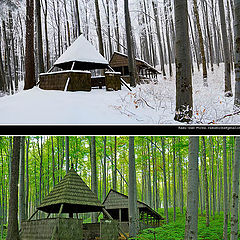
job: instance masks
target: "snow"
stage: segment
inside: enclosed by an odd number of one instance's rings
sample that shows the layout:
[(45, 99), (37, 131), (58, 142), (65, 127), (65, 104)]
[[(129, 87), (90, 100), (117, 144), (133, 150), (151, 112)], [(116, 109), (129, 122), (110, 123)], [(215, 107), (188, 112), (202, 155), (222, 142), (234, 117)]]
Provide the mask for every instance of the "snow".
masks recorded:
[[(138, 86), (130, 93), (124, 85), (121, 91), (106, 91), (106, 89), (94, 89), (90, 92), (67, 92), (51, 90), (43, 90), (36, 87), (30, 90), (24, 91), (23, 90), (11, 96), (0, 97), (0, 111), (1, 113), (0, 124), (115, 124), (119, 125), (132, 124), (142, 124), (183, 125), (187, 124), (174, 121), (175, 107), (175, 76), (163, 78), (162, 75), (158, 75), (159, 83), (157, 84), (151, 83)], [(240, 114), (230, 115), (240, 110), (234, 108), (234, 97), (224, 97), (224, 66), (222, 63), (220, 67), (214, 66), (214, 72), (208, 72), (208, 87), (203, 87), (202, 71), (195, 70), (193, 77), (193, 99), (194, 111), (192, 124), (207, 124), (211, 123), (222, 124), (238, 124), (240, 121)], [(234, 76), (232, 76), (232, 86), (234, 94)]]
[(52, 72), (44, 73), (40, 73), (39, 75), (43, 76), (46, 75), (56, 74), (69, 73), (90, 73), (91, 75), (91, 72), (89, 71), (83, 70), (85, 71), (81, 70), (67, 70), (63, 71)]
[(69, 92), (50, 90), (43, 90), (35, 86), (32, 90), (22, 91), (14, 95), (0, 98), (0, 109), (5, 113), (1, 116), (0, 123), (3, 124), (119, 124), (136, 123), (137, 121), (119, 113), (115, 110), (114, 105), (119, 105), (119, 94), (115, 92), (108, 92), (104, 89), (94, 89), (90, 92)]
[(83, 35), (80, 35), (68, 49), (60, 56), (54, 64), (54, 65), (58, 65), (64, 63), (77, 61), (80, 62), (88, 62), (102, 64), (107, 64), (108, 66), (108, 61), (105, 59)]

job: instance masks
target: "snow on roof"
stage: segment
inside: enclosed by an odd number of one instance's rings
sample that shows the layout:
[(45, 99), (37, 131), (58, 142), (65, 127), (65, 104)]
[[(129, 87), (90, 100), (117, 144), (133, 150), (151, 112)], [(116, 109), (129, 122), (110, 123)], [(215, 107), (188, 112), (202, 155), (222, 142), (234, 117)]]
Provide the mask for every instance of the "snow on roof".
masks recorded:
[(81, 34), (74, 42), (57, 60), (54, 64), (54, 66), (65, 63), (70, 62), (75, 62), (73, 61), (80, 62), (87, 62), (100, 64), (104, 64), (108, 65), (109, 64), (107, 60), (100, 54), (88, 40)]

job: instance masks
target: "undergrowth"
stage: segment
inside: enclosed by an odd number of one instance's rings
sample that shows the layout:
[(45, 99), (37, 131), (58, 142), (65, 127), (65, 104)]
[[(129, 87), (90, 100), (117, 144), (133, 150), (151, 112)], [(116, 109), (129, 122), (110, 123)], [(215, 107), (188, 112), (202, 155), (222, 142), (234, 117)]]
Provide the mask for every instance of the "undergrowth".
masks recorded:
[[(146, 229), (140, 232), (140, 233), (136, 239), (139, 240), (171, 240), (180, 239), (178, 240), (184, 239), (185, 225), (185, 210), (183, 216), (179, 210), (176, 210), (176, 222), (173, 221), (173, 210), (171, 207), (168, 212), (169, 216), (169, 224), (163, 223), (161, 227), (155, 228)], [(199, 211), (198, 218), (198, 239), (205, 240), (218, 240), (222, 239), (223, 233), (223, 212), (220, 212), (220, 214), (216, 213), (214, 218), (210, 215), (210, 225), (207, 229), (206, 224), (205, 212), (202, 217)], [(230, 239), (230, 235), (231, 229), (230, 221), (228, 221), (228, 239)], [(162, 209), (158, 212), (164, 217), (164, 210)], [(238, 238), (240, 240), (240, 234)]]

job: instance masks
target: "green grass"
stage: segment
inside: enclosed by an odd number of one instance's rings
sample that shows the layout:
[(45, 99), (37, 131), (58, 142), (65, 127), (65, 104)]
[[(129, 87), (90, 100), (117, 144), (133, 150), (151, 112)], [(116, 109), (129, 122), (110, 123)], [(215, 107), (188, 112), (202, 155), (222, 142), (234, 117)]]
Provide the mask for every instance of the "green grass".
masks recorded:
[[(164, 223), (161, 227), (153, 229), (145, 229), (138, 235), (137, 240), (165, 240), (184, 239), (185, 225), (185, 209), (183, 216), (178, 209), (176, 215), (176, 222), (173, 222), (173, 209), (169, 209), (169, 224)], [(218, 240), (222, 239), (223, 231), (223, 212), (221, 212), (219, 216), (217, 212), (214, 220), (212, 216), (210, 218), (210, 225), (207, 229), (206, 224), (205, 216), (199, 213), (198, 222), (198, 239), (213, 240)], [(229, 222), (228, 227), (228, 235), (230, 240), (230, 235), (231, 227)], [(163, 217), (164, 211), (162, 208), (159, 212)], [(240, 233), (238, 238), (240, 240)]]

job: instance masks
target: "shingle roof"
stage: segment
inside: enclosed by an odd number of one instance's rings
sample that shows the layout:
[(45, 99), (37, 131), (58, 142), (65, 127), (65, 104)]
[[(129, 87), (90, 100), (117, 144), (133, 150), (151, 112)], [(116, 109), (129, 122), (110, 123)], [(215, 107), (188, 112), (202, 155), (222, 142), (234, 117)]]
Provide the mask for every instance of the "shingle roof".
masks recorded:
[[(103, 200), (103, 205), (104, 205), (106, 210), (111, 209), (118, 209), (119, 207), (119, 202), (123, 203), (122, 204), (121, 208), (128, 208), (128, 196), (116, 191), (116, 190), (111, 189), (107, 195), (104, 201)], [(151, 215), (158, 219), (164, 219), (161, 215), (145, 203), (137, 200), (137, 208), (138, 208), (142, 211), (147, 212)], [(110, 196), (114, 194), (117, 194), (119, 199), (119, 201), (114, 201)]]
[(73, 167), (64, 177), (53, 189), (48, 196), (45, 197), (45, 198), (37, 209), (45, 212), (52, 213), (58, 213), (60, 208), (61, 204), (63, 204), (63, 208), (62, 213), (70, 213), (93, 212), (97, 212), (102, 210), (103, 206), (96, 196), (76, 172)]

